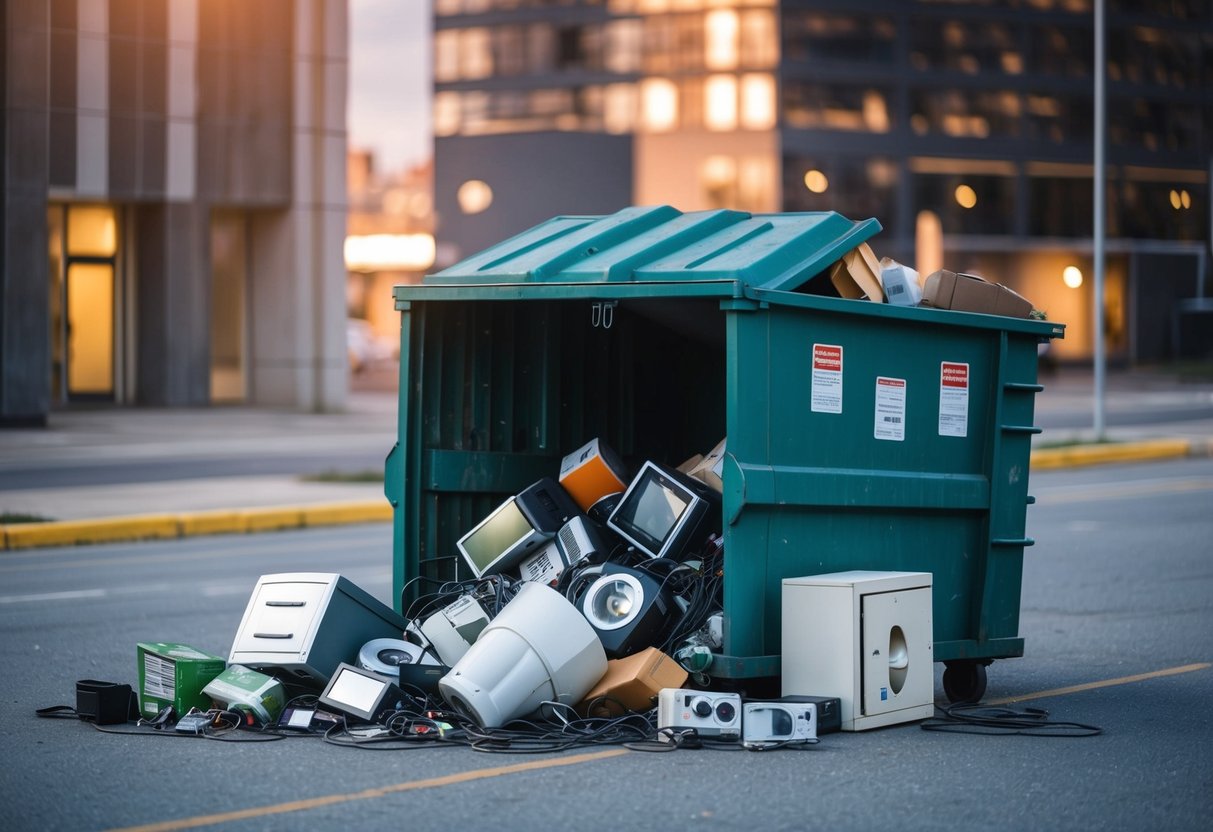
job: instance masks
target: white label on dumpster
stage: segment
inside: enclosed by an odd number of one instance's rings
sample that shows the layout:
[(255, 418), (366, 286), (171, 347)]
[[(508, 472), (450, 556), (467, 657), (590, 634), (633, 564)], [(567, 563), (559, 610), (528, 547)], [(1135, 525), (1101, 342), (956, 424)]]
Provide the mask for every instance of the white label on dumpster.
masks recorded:
[(904, 427), (906, 408), (906, 379), (877, 377), (876, 382), (875, 407), (875, 426), (874, 435), (876, 439), (899, 441), (904, 441)]
[(941, 362), (941, 372), (938, 429), (939, 436), (967, 437), (969, 386), (969, 363)]
[(842, 413), (842, 389), (843, 349), (840, 345), (813, 344), (811, 412)]

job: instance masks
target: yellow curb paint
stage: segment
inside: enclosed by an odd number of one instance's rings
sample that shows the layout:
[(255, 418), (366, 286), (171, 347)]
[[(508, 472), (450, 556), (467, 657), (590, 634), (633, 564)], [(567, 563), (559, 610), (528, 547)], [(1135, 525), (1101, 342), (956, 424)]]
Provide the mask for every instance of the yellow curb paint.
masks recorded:
[(393, 508), (385, 501), (313, 506), (303, 509), (303, 524), (308, 527), (330, 525), (390, 521), (393, 516)]
[(180, 535), (187, 536), (243, 532), (245, 527), (245, 519), (240, 511), (232, 510), (187, 513), (179, 515)]
[(604, 760), (630, 753), (625, 749), (613, 749), (604, 751), (527, 762), (497, 767), (461, 772), (449, 775), (412, 781), (345, 794), (336, 794), (260, 807), (213, 814), (126, 828), (115, 832), (167, 832), (321, 808), (354, 801), (374, 799), (397, 793), (455, 785), (503, 776)]
[(297, 528), (303, 524), (303, 513), (299, 507), (250, 509), (239, 512), (243, 522), (243, 530), (249, 532), (270, 531), (275, 530)]
[(1171, 676), (1207, 669), (1211, 667), (1211, 663), (1194, 663), (1192, 664), (1112, 679), (1053, 689), (1011, 697), (985, 701), (982, 704), (993, 706), (1009, 704), (1076, 693)]
[(8, 525), (5, 537), (9, 549), (157, 538), (172, 538), (178, 536), (178, 521), (176, 515), (149, 515), (143, 516)]
[(1067, 448), (1034, 450), (1030, 456), (1031, 467), (1038, 469), (1050, 469), (1086, 466), (1122, 462), (1141, 461), (1189, 456), (1192, 442), (1182, 439), (1163, 439), (1139, 442), (1098, 445), (1079, 445)]

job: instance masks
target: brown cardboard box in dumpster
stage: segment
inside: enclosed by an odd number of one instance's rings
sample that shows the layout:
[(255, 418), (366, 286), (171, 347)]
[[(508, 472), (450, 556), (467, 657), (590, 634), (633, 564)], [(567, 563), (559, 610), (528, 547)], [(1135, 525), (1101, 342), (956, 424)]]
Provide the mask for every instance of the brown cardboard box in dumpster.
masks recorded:
[(921, 305), (936, 308), (975, 312), (1021, 318), (1028, 318), (1033, 308), (1030, 302), (1010, 289), (975, 275), (939, 270), (928, 276), (923, 286)]
[(829, 271), (830, 280), (841, 297), (851, 299), (859, 299), (865, 297), (874, 302), (883, 302), (884, 297), (881, 285), (881, 267), (871, 248), (864, 243), (853, 249), (832, 265)]
[(722, 477), (723, 473), (723, 458), (726, 447), (726, 439), (722, 439), (712, 450), (687, 472), (691, 476), (703, 482), (720, 494), (723, 489)]
[[(664, 688), (681, 688), (689, 675), (676, 661), (656, 647), (651, 647), (628, 657), (608, 661), (606, 674), (585, 697), (577, 710), (588, 716), (609, 716), (620, 715), (619, 703), (631, 710), (644, 711), (653, 707), (652, 699)], [(616, 702), (604, 700), (594, 705), (594, 712), (588, 712), (591, 705), (598, 697), (609, 697)]]

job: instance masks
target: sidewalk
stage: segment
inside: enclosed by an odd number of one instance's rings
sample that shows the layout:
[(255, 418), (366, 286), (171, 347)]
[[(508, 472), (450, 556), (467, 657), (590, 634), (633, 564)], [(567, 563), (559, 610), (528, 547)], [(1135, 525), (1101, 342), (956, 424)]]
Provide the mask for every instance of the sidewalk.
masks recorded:
[[(300, 473), (320, 474), (326, 467), (344, 473), (382, 471), (383, 460), (395, 442), (397, 395), (383, 383), (351, 394), (344, 414), (312, 414), (246, 407), (179, 409), (107, 409), (55, 411), (46, 429), (0, 429), (0, 513), (29, 513), (61, 522), (0, 526), (0, 548), (205, 533), (250, 531), (343, 522), (387, 521), (392, 514), (379, 482), (312, 482), (300, 480)], [(1113, 443), (1082, 448), (1050, 449), (1049, 444), (1092, 440), (1093, 380), (1089, 371), (1065, 370), (1040, 378), (1045, 390), (1036, 397), (1036, 423), (1045, 430), (1034, 438), (1033, 468), (1209, 454), (1213, 447), (1213, 382), (1183, 383), (1168, 375), (1141, 371), (1109, 373), (1106, 388), (1107, 436)], [(72, 470), (83, 462), (124, 467), (130, 471), (129, 481), (20, 488), (20, 475)], [(237, 467), (241, 455), (293, 464), (299, 473), (217, 473), (213, 476), (195, 476), (203, 468)], [(306, 455), (333, 462), (308, 470)], [(174, 469), (190, 475), (165, 476)]]

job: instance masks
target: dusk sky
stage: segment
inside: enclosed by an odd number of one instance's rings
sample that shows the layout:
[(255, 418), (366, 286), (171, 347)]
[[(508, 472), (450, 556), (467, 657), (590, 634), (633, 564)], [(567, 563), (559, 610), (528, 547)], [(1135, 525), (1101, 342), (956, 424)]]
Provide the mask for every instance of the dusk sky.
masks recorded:
[(377, 169), (386, 172), (398, 171), (426, 160), (430, 156), (432, 147), (430, 101), (431, 67), (431, 0), (349, 0), (350, 72), (348, 110), (349, 143), (351, 148), (369, 148), (375, 151)]

